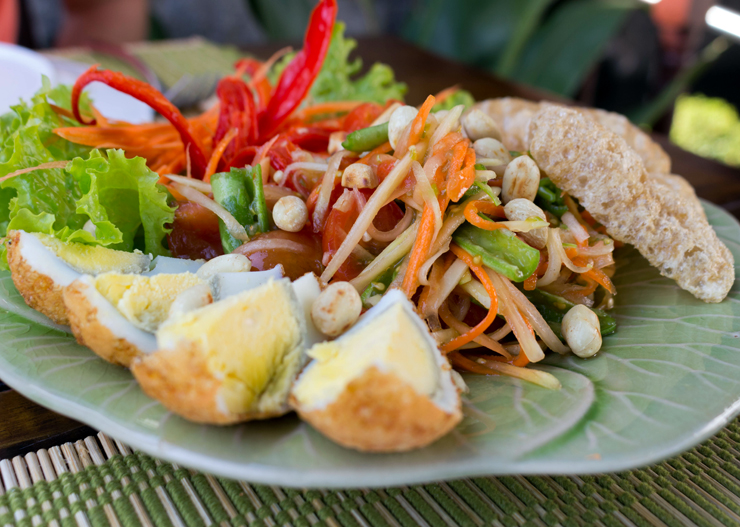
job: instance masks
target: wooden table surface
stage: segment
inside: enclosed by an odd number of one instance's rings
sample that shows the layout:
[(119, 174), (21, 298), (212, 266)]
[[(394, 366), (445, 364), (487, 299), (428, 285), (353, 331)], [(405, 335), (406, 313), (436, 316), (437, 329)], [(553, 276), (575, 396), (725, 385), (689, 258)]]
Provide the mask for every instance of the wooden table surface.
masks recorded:
[[(428, 94), (437, 92), (453, 84), (458, 84), (471, 92), (477, 100), (494, 97), (513, 96), (534, 99), (559, 99), (552, 95), (496, 78), (486, 73), (430, 54), (402, 41), (386, 38), (360, 39), (358, 50), (366, 65), (378, 61), (391, 65), (399, 78), (408, 84), (407, 102), (419, 105)], [(84, 438), (95, 431), (82, 424), (45, 409), (26, 399), (0, 382), (0, 460), (68, 441)], [(682, 150), (669, 142), (665, 136), (655, 136), (671, 156), (675, 173), (683, 175), (694, 185), (699, 196), (723, 207), (740, 218), (740, 170), (698, 157)], [(256, 55), (266, 57), (278, 47), (272, 45), (252, 50)]]

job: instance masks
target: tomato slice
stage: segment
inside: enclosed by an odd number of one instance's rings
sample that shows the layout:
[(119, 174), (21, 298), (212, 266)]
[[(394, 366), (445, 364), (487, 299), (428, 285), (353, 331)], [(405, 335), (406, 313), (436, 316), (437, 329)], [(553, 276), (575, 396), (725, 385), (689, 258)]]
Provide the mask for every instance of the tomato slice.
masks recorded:
[[(262, 271), (274, 268), (278, 265), (282, 265), (286, 276), (294, 280), (309, 272), (319, 275), (324, 271), (321, 262), (322, 257), (321, 244), (319, 237), (314, 234), (307, 228), (295, 233), (278, 230), (268, 232), (257, 236), (234, 251), (236, 253), (247, 255), (252, 263), (254, 269)], [(277, 248), (254, 250), (255, 244), (270, 240), (286, 240), (299, 244), (300, 250), (295, 252), (289, 249)]]
[(383, 107), (375, 103), (368, 102), (358, 106), (346, 115), (344, 122), (344, 130), (349, 133), (369, 126), (383, 111)]
[(175, 214), (172, 230), (167, 237), (168, 244), (173, 256), (178, 258), (195, 259), (210, 259), (223, 254), (223, 250), (219, 230), (218, 217), (211, 211), (198, 204), (190, 202), (184, 202), (179, 204)]

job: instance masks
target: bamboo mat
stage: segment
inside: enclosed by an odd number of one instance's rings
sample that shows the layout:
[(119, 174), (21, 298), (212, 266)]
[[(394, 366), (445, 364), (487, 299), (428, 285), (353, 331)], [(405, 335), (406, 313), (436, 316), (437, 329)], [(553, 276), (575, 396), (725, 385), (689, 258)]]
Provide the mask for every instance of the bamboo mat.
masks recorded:
[(244, 525), (264, 527), (286, 526), (371, 527), (442, 527), (494, 525), (499, 527), (544, 526), (719, 526), (740, 525), (740, 422), (735, 421), (712, 439), (685, 454), (649, 468), (616, 474), (577, 477), (535, 476), (483, 477), (397, 488), (338, 490), (281, 488), (215, 477), (154, 459), (102, 434), (0, 462), (0, 526), (157, 526)]

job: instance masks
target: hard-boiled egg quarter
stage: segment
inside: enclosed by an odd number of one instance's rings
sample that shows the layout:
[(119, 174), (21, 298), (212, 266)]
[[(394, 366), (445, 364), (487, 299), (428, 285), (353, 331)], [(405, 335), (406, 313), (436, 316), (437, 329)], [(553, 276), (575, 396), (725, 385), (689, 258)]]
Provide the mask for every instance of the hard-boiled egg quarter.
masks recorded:
[(319, 343), (311, 348), (308, 354), (313, 360), (300, 375), (291, 391), (291, 403), (302, 418), (328, 437), (342, 445), (364, 451), (403, 451), (427, 445), (451, 430), (462, 418), (459, 391), (452, 377), (450, 365), (441, 353), (423, 321), (403, 294), (395, 290), (389, 292), (348, 331), (334, 341)]
[(164, 404), (168, 409), (190, 420), (207, 423), (223, 424), (279, 416), (290, 410), (287, 401), (291, 385), (305, 363), (305, 353), (316, 332), (308, 327), (307, 308), (319, 293), (318, 283), (313, 275), (308, 275), (292, 284), (288, 279), (271, 280), (257, 287), (170, 319), (163, 324), (156, 333), (157, 352), (139, 358), (132, 363), (132, 371), (146, 393)]

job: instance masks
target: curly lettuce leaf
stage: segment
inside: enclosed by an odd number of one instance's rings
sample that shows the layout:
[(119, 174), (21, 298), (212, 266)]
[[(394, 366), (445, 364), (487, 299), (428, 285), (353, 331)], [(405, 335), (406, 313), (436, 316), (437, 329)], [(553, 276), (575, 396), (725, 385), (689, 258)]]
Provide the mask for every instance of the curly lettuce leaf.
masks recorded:
[(166, 226), (174, 221), (174, 209), (168, 205), (168, 194), (158, 183), (159, 176), (148, 168), (144, 159), (139, 157), (127, 159), (122, 150), (107, 150), (107, 159), (97, 150), (93, 150), (87, 159), (75, 158), (66, 169), (77, 184), (82, 195), (76, 202), (76, 211), (95, 226), (94, 235), (86, 230), (67, 229), (54, 235), (64, 240), (98, 244), (125, 251), (132, 251), (136, 246), (138, 231), (143, 230), (144, 245), (141, 249), (156, 256), (168, 254), (162, 242), (169, 231)]
[[(0, 117), (0, 177), (24, 168), (34, 167), (47, 162), (68, 160), (87, 153), (90, 147), (77, 145), (56, 136), (52, 131), (58, 127), (78, 124), (60, 116), (53, 110), (51, 103), (69, 110), (71, 89), (65, 86), (51, 87), (48, 79), (44, 78), (42, 88), (28, 101), (21, 101)], [(0, 184), (0, 236), (4, 236), (8, 229), (36, 226), (35, 231), (48, 232), (65, 228), (78, 229), (87, 221), (76, 213), (74, 201), (81, 196), (70, 176), (62, 169), (46, 169), (17, 176)], [(82, 111), (89, 111), (89, 101), (83, 96)]]
[[(309, 92), (309, 100), (313, 103), (342, 100), (359, 100), (380, 103), (384, 103), (390, 99), (402, 100), (408, 88), (403, 82), (396, 82), (393, 71), (389, 66), (379, 63), (373, 64), (368, 72), (358, 78), (357, 76), (362, 67), (362, 61), (359, 57), (350, 61), (349, 56), (357, 45), (356, 40), (344, 37), (345, 23), (337, 22), (334, 27), (330, 46), (320, 72)], [(291, 54), (282, 59), (273, 69), (270, 75), (271, 80), (274, 84), (295, 54)]]

